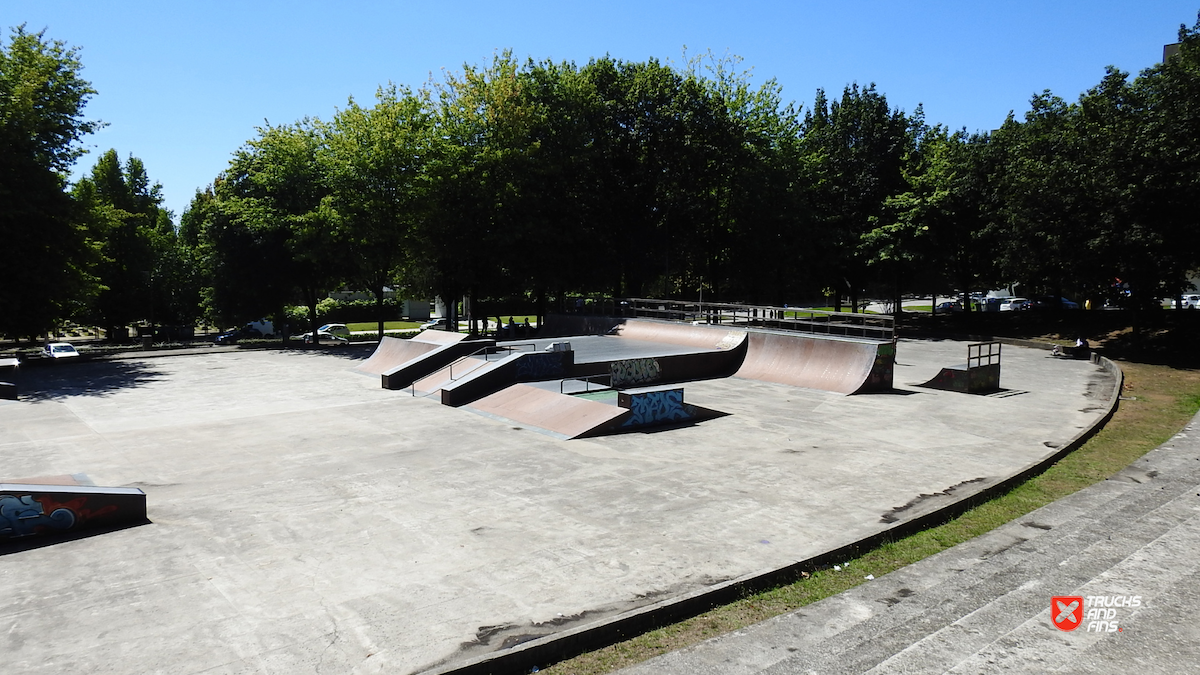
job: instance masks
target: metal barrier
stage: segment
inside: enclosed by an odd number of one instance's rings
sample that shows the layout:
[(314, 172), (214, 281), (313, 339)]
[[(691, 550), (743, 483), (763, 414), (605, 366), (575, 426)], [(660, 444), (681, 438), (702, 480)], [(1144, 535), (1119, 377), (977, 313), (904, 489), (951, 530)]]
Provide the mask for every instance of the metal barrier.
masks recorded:
[(968, 369), (991, 365), (999, 365), (1001, 361), (1001, 343), (996, 341), (981, 343), (968, 344), (968, 361), (967, 365)]
[(895, 336), (894, 318), (886, 315), (830, 311), (800, 308), (721, 303), (703, 303), (680, 301), (631, 298), (624, 301), (624, 305), (632, 316), (664, 320), (723, 325), (758, 327), (815, 334), (827, 334), (890, 340)]
[[(459, 358), (449, 364), (444, 368), (438, 370), (446, 370), (450, 380), (454, 382), (453, 367), (468, 359), (483, 353), (485, 362), (490, 361), (490, 355), (502, 351), (508, 351), (518, 347), (530, 347), (532, 351), (536, 351), (537, 347), (536, 343), (517, 343), (513, 344), (506, 344), (502, 346), (490, 346), (481, 348)], [(411, 395), (415, 398), (416, 394), (415, 386), (416, 380), (410, 386)]]
[(596, 375), (580, 377), (566, 378), (560, 381), (560, 394), (564, 394), (565, 384), (568, 381), (583, 381), (585, 384), (585, 393), (590, 392), (590, 385), (594, 379), (607, 379), (609, 384), (603, 385), (603, 388), (611, 388), (611, 374), (603, 374), (601, 375)]

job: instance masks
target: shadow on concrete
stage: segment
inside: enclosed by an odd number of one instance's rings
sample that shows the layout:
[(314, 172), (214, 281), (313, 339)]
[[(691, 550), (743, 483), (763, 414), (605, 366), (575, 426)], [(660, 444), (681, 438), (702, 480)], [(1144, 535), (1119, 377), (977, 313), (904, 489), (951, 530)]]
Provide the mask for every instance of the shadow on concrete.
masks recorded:
[(892, 395), (905, 396), (924, 393), (917, 391), (905, 389), (899, 389), (894, 387), (888, 390), (884, 391), (865, 392), (859, 396), (885, 395)]
[(286, 350), (291, 353), (309, 356), (316, 358), (334, 357), (354, 361), (362, 361), (369, 357), (375, 350), (378, 343), (374, 342), (354, 343), (346, 345), (332, 345), (323, 343), (319, 345), (304, 345), (300, 343), (290, 343)]
[(28, 369), (21, 373), (20, 384), (20, 401), (45, 401), (70, 396), (106, 396), (118, 390), (140, 386), (159, 379), (165, 375), (149, 363), (136, 361), (94, 361), (82, 363), (63, 363), (35, 369)]

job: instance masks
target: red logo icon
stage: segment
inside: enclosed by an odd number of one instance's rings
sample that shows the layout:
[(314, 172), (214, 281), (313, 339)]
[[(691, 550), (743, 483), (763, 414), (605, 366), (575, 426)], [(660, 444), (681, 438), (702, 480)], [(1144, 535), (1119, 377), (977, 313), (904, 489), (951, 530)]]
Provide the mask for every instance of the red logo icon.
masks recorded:
[(1051, 615), (1052, 621), (1057, 628), (1064, 631), (1072, 631), (1079, 627), (1082, 621), (1084, 612), (1082, 596), (1053, 596), (1051, 600)]

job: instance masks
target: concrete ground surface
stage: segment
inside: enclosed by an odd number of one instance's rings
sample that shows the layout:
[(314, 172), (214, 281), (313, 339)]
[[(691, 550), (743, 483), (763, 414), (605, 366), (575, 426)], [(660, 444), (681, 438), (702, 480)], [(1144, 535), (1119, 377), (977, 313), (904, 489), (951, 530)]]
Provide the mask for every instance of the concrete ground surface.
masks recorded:
[(566, 442), (379, 386), (378, 380), (350, 370), (368, 353), (352, 347), (307, 351), (235, 350), (146, 359), (54, 365), (22, 372), (23, 401), (0, 403), (0, 481), (84, 472), (97, 484), (145, 489), (151, 525), (0, 555), (0, 645), (12, 672), (208, 673), (414, 672), (451, 667), (526, 640), (602, 622), (636, 608), (794, 562), (845, 545), (993, 483), (1052, 452), (1101, 417), (1112, 376), (1089, 362), (1051, 359), (1044, 351), (1005, 346), (1000, 395), (974, 396), (910, 387), (965, 359), (966, 342), (900, 342), (894, 394), (850, 396), (734, 379), (687, 383), (685, 400), (730, 414), (690, 427)]
[[(1200, 414), (1181, 433), (1112, 478), (1053, 503), (982, 536), (846, 592), (754, 626), (620, 671), (625, 675), (655, 674), (724, 675), (826, 673), (1194, 673), (1200, 665), (1200, 564), (1200, 422)], [(1063, 631), (1053, 626), (1052, 596), (1082, 596), (1084, 618), (1075, 630)], [(840, 573), (866, 576), (871, 571), (851, 565)]]

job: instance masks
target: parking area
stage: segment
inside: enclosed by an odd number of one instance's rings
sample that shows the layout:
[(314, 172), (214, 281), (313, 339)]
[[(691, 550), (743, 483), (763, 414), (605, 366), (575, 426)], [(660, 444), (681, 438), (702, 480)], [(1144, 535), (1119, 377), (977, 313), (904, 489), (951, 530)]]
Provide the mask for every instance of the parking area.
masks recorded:
[(566, 442), (393, 390), (351, 368), (368, 354), (355, 347), (314, 351), (240, 350), (148, 359), (56, 364), (22, 373), (22, 401), (0, 401), (1, 480), (84, 473), (97, 484), (141, 487), (147, 494), (150, 525), (0, 556), (6, 601), (0, 613), (9, 669), (20, 672), (418, 672), (463, 661), (535, 637), (603, 621), (626, 611), (827, 551), (999, 480), (1046, 455), (1100, 417), (1111, 376), (1088, 362), (1051, 359), (1046, 351), (1006, 347), (1000, 395), (972, 396), (911, 386), (966, 358), (965, 342), (900, 342), (893, 394), (851, 396), (734, 379), (686, 383), (688, 401), (730, 414), (689, 427)]

